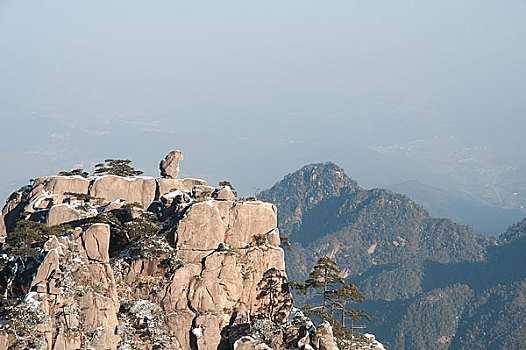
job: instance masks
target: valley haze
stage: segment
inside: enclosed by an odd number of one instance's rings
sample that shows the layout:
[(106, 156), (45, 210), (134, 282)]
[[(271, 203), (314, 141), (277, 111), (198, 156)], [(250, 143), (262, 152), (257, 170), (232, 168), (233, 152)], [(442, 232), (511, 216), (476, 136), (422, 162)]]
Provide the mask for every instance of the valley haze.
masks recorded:
[[(266, 2), (252, 5), (241, 1), (195, 4), (176, 1), (159, 1), (154, 4), (126, 1), (80, 3), (60, 0), (42, 2), (5, 0), (0, 3), (0, 42), (4, 53), (0, 58), (0, 161), (0, 196), (5, 199), (13, 189), (26, 183), (28, 174), (43, 176), (78, 167), (92, 170), (95, 164), (107, 158), (129, 158), (149, 175), (157, 173), (148, 158), (155, 153), (159, 158), (175, 147), (183, 148), (189, 157), (183, 171), (213, 182), (229, 178), (245, 196), (272, 185), (281, 176), (310, 163), (332, 161), (343, 167), (347, 173), (368, 189), (413, 181), (447, 191), (457, 198), (486, 207), (524, 212), (526, 203), (524, 147), (526, 76), (525, 20), (526, 4), (522, 1), (444, 1), (432, 4), (405, 0), (394, 2), (335, 1), (328, 4), (311, 1)], [(508, 218), (499, 227), (512, 223)]]

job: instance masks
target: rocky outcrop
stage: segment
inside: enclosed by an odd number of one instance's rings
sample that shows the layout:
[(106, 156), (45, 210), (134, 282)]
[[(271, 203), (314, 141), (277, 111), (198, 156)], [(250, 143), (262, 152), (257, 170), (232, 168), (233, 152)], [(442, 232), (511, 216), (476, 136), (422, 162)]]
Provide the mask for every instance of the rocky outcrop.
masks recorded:
[(225, 200), (232, 201), (236, 200), (236, 197), (230, 187), (226, 186), (220, 190), (215, 194), (215, 199), (220, 200)]
[(127, 178), (111, 175), (106, 175), (95, 180), (90, 189), (89, 194), (93, 197), (102, 199), (105, 204), (120, 199), (130, 203), (138, 203), (143, 209), (147, 209), (151, 203), (155, 200), (157, 185), (155, 178), (151, 177), (139, 177)]
[(24, 208), (28, 195), (28, 188), (24, 187), (18, 191), (13, 193), (7, 200), (5, 205), (2, 210), (0, 217), (0, 242), (4, 242), (8, 232), (9, 232), (14, 228), (15, 224)]
[[(91, 248), (84, 243), (79, 234), (70, 236), (52, 237), (43, 247), (44, 257), (30, 286), (30, 291), (22, 302), (13, 309), (12, 317), (4, 328), (7, 332), (6, 344), (14, 348), (65, 349), (77, 349), (83, 346), (98, 349), (116, 349), (121, 338), (115, 334), (118, 323), (117, 316), (119, 305), (113, 272), (108, 262), (94, 261), (87, 256)], [(109, 240), (109, 228), (107, 234)]]
[(326, 321), (318, 326), (314, 341), (316, 348), (320, 350), (338, 350), (333, 334), (332, 328), (328, 321)]
[[(0, 325), (0, 350), (8, 348), (76, 349), (80, 348), (111, 349), (157, 348), (183, 350), (282, 349), (290, 347), (301, 349), (336, 350), (331, 327), (324, 324), (317, 333), (311, 321), (295, 308), (292, 313), (292, 297), (285, 271), (284, 256), (277, 227), (277, 209), (273, 204), (259, 201), (237, 201), (230, 187), (215, 189), (202, 180), (140, 177), (126, 178), (111, 175), (96, 178), (60, 177), (41, 178), (9, 200), (3, 218), (22, 207), (14, 220), (41, 219), (46, 225), (28, 225), (28, 237), (37, 234), (51, 235), (45, 244), (37, 247), (31, 242), (35, 254), (25, 254), (12, 258), (3, 270), (0, 281), (7, 281), (0, 292), (7, 296), (28, 292), (24, 300), (12, 308), (12, 317)], [(135, 202), (141, 205), (141, 209), (127, 205)]]
[(92, 260), (104, 263), (109, 263), (110, 230), (110, 226), (106, 224), (95, 224), (85, 231), (82, 237), (83, 244), (87, 255), (90, 260)]
[(47, 212), (45, 223), (49, 226), (53, 226), (80, 220), (84, 217), (79, 211), (72, 207), (66, 204), (60, 204), (51, 207)]
[(29, 203), (25, 210), (29, 212), (36, 211), (49, 208), (55, 204), (63, 203), (64, 199), (70, 195), (68, 193), (88, 194), (88, 189), (91, 181), (80, 176), (54, 176), (50, 177), (37, 178), (32, 184), (28, 199)]
[[(11, 328), (6, 328), (10, 345), (25, 347), (31, 342), (47, 349), (69, 349), (83, 347), (106, 349), (144, 347), (160, 344), (162, 348), (181, 349), (228, 349), (234, 346), (224, 339), (224, 332), (239, 314), (246, 314), (250, 318), (268, 318), (277, 323), (284, 322), (293, 304), (285, 275), (284, 252), (280, 247), (276, 207), (268, 202), (236, 202), (231, 190), (226, 188), (218, 190), (201, 180), (191, 179), (136, 177), (127, 178), (111, 175), (86, 179), (78, 177), (49, 177), (38, 179), (21, 194), (14, 197), (5, 209), (6, 214), (18, 206), (24, 205), (20, 218), (40, 221), (51, 227), (61, 224), (78, 226), (74, 231), (64, 232), (63, 236), (52, 237), (42, 248), (43, 255), (28, 262), (31, 266), (38, 264), (25, 301), (19, 304), (20, 308), (29, 307), (40, 316), (36, 333), (30, 331), (32, 321), (21, 319), (27, 328), (22, 340), (15, 338)], [(163, 175), (175, 178), (179, 161), (177, 154), (162, 162)], [(135, 213), (127, 204), (137, 203), (143, 208)], [(155, 213), (143, 213), (148, 208)], [(15, 266), (15, 280), (19, 273)]]
[(166, 159), (161, 160), (159, 167), (160, 167), (161, 176), (165, 178), (176, 179), (179, 173), (179, 163), (184, 159), (182, 151), (175, 150), (177, 151), (172, 151), (164, 158)]
[[(194, 186), (199, 185), (207, 185), (207, 182), (204, 180), (188, 178), (190, 179), (176, 179), (162, 178), (158, 178), (158, 189), (159, 197), (161, 197), (166, 194), (176, 191), (185, 192), (192, 192)], [(155, 198), (158, 200), (160, 198)]]

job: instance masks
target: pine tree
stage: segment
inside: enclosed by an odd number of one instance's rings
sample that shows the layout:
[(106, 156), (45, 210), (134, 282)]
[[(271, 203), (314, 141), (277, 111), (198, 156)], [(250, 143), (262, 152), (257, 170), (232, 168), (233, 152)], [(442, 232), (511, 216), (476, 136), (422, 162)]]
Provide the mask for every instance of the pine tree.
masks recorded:
[(59, 175), (62, 176), (81, 176), (85, 178), (89, 177), (89, 173), (80, 168), (79, 168), (68, 171), (63, 171), (59, 172)]
[(105, 162), (106, 164), (102, 163), (96, 164), (94, 173), (98, 175), (105, 174), (127, 177), (135, 176), (143, 174), (143, 171), (134, 169), (130, 164), (132, 160), (124, 159), (106, 159)]
[[(353, 323), (358, 321), (364, 318), (370, 321), (370, 318), (363, 309), (348, 309), (348, 304), (352, 302), (356, 302), (360, 303), (364, 301), (364, 294), (358, 290), (357, 286), (351, 283), (346, 284), (344, 279), (340, 275), (340, 271), (335, 260), (325, 256), (318, 260), (305, 283), (294, 281), (290, 282), (290, 285), (304, 295), (311, 289), (320, 290), (314, 294), (323, 295), (323, 306), (315, 306), (305, 305), (302, 309), (306, 315), (315, 315), (324, 320), (328, 320), (334, 327), (335, 334), (342, 338), (352, 339), (352, 331)], [(345, 325), (346, 318), (351, 318), (351, 331), (346, 330)], [(341, 313), (341, 322), (336, 321), (334, 313), (335, 309)]]
[(344, 279), (339, 275), (340, 271), (337, 265), (336, 261), (326, 256), (320, 258), (309, 275), (309, 278), (305, 282), (305, 288), (308, 289), (312, 288), (324, 290), (316, 293), (323, 296), (323, 309), (327, 308), (328, 295), (329, 289), (332, 285), (337, 284), (341, 284), (345, 283)]
[[(334, 317), (334, 313), (333, 311), (335, 306), (341, 313), (341, 323), (344, 328), (345, 326), (345, 320), (347, 315), (351, 315), (353, 317), (355, 310), (347, 310), (347, 305), (351, 302), (357, 302), (361, 303), (364, 301), (364, 297), (363, 293), (359, 291), (355, 284), (350, 283), (340, 286), (338, 289), (329, 291), (328, 293), (328, 297), (331, 302), (331, 317)], [(363, 313), (362, 317), (369, 317)]]

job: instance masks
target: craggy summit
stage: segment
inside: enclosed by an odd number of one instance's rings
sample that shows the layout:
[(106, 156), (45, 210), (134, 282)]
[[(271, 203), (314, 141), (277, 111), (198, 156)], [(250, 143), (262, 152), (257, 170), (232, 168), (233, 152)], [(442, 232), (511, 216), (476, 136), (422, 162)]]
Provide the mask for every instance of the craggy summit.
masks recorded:
[(84, 174), (38, 178), (11, 195), (2, 211), (0, 229), (4, 252), (1, 263), (0, 286), (3, 295), (0, 331), (0, 349), (34, 348), (45, 349), (279, 349), (289, 348), (310, 349), (336, 349), (330, 327), (326, 322), (316, 331), (309, 319), (293, 308), (277, 224), (277, 208), (272, 204), (256, 200), (238, 200), (230, 186), (211, 187), (202, 179), (177, 179), (182, 153), (174, 150), (160, 163), (161, 177), (101, 175), (88, 177)]

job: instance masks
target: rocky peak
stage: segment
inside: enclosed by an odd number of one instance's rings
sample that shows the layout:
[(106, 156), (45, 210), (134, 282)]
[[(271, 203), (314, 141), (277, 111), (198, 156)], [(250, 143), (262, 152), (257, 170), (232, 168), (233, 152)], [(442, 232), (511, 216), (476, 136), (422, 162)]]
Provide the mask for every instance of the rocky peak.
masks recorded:
[(260, 192), (259, 197), (270, 202), (276, 203), (280, 203), (280, 228), (288, 235), (293, 236), (298, 230), (305, 214), (309, 210), (315, 207), (317, 204), (326, 199), (339, 196), (341, 191), (355, 192), (361, 189), (356, 182), (347, 176), (344, 172), (342, 168), (331, 162), (306, 165), (295, 172), (287, 175), (270, 189)]
[[(273, 204), (257, 200), (239, 201), (228, 186), (216, 189), (199, 179), (175, 179), (182, 152), (171, 152), (161, 164), (162, 177), (124, 177), (109, 175), (84, 179), (79, 176), (53, 176), (37, 179), (10, 197), (2, 212), (2, 234), (6, 241), (0, 275), (0, 291), (4, 295), (0, 328), (0, 349), (16, 348), (67, 349), (89, 348), (98, 349), (255, 349), (281, 349), (291, 346), (301, 349), (335, 349), (330, 326), (324, 325), (317, 335), (311, 321), (300, 314), (291, 312), (292, 302), (277, 225), (277, 209)], [(341, 176), (342, 184), (350, 181)]]

